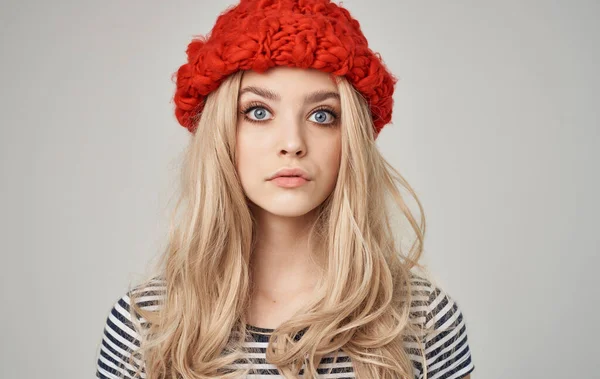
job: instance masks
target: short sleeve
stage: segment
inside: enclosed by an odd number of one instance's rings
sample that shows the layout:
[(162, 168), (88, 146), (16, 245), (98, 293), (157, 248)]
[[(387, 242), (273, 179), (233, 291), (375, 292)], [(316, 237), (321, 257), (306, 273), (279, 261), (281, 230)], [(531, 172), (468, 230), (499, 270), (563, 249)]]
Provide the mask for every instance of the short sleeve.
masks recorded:
[(99, 352), (97, 356), (96, 377), (103, 379), (114, 379), (121, 378), (128, 379), (133, 378), (140, 364), (140, 361), (134, 361), (132, 366), (129, 362), (131, 354), (139, 348), (140, 344), (138, 335), (135, 331), (130, 314), (130, 297), (125, 295), (115, 303), (107, 317)]
[(427, 379), (456, 379), (463, 378), (474, 370), (471, 354), (468, 343), (466, 324), (463, 315), (456, 302), (446, 293), (434, 286), (429, 299), (428, 310), (426, 316), (426, 327), (430, 330), (425, 337), (425, 351), (427, 366)]

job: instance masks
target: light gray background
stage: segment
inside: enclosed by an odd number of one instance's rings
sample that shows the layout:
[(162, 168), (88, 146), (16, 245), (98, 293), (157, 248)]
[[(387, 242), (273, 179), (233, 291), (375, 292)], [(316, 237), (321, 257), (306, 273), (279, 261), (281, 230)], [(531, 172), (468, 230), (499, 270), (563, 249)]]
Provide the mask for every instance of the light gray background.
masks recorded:
[[(457, 300), (466, 317), (475, 368), (473, 378), (598, 378), (599, 246), (598, 228), (600, 64), (600, 7), (598, 1), (446, 1), (348, 0), (343, 3), (360, 22), (373, 50), (380, 52), (390, 69), (401, 79), (396, 88), (393, 124), (386, 127), (377, 142), (387, 158), (405, 175), (423, 201), (429, 225), (426, 243), (426, 261), (442, 286)], [(178, 157), (188, 139), (187, 131), (177, 124), (173, 114), (171, 74), (185, 61), (185, 49), (193, 34), (207, 34), (220, 11), (233, 2), (203, 1), (2, 1), (0, 27), (2, 43), (0, 109), (2, 288), (0, 372), (1, 378), (93, 378), (96, 354), (109, 308), (140, 275), (164, 245), (168, 213)]]

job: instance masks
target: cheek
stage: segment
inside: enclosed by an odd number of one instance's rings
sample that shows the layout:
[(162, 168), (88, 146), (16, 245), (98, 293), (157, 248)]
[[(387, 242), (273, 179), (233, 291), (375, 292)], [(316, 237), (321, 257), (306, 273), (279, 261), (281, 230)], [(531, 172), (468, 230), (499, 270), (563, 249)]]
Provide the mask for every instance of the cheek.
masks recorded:
[(331, 171), (337, 175), (337, 173), (339, 170), (341, 162), (341, 141), (335, 141), (329, 145), (327, 151), (328, 155), (326, 159), (329, 164), (328, 165), (331, 169)]
[(258, 142), (248, 138), (244, 138), (238, 138), (236, 142), (236, 168), (243, 185), (248, 185), (250, 182), (260, 178), (264, 173), (260, 172), (261, 163), (260, 161), (260, 157), (265, 155), (263, 149)]

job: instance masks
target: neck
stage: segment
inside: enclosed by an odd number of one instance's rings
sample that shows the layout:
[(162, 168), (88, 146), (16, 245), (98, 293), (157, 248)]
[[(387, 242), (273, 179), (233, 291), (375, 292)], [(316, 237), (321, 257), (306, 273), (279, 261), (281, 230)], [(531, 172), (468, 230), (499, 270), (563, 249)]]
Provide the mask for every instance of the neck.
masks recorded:
[(253, 288), (260, 291), (279, 292), (296, 292), (313, 288), (319, 275), (319, 270), (314, 258), (313, 250), (308, 242), (309, 231), (314, 219), (312, 212), (298, 217), (284, 217), (261, 210), (255, 213), (257, 239), (251, 258), (251, 266), (253, 281)]

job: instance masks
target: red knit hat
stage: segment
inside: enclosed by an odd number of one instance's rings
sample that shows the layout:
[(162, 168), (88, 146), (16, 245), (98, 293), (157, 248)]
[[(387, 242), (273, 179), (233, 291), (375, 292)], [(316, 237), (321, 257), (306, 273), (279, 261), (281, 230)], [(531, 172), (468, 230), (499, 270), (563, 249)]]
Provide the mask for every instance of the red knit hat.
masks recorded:
[(224, 11), (217, 19), (216, 23), (208, 36), (194, 38), (187, 48), (188, 62), (180, 67), (176, 74), (175, 114), (180, 124), (194, 134), (197, 126), (197, 116), (203, 109), (206, 96), (218, 87), (227, 76), (239, 70), (251, 70), (261, 73), (274, 66), (284, 66), (316, 69), (338, 76), (345, 76), (368, 102), (375, 127), (375, 137), (391, 119), (394, 87), (397, 80), (386, 68), (379, 54), (370, 50), (366, 39), (360, 29), (359, 22), (353, 18), (347, 10), (327, 0), (241, 0), (239, 4)]

